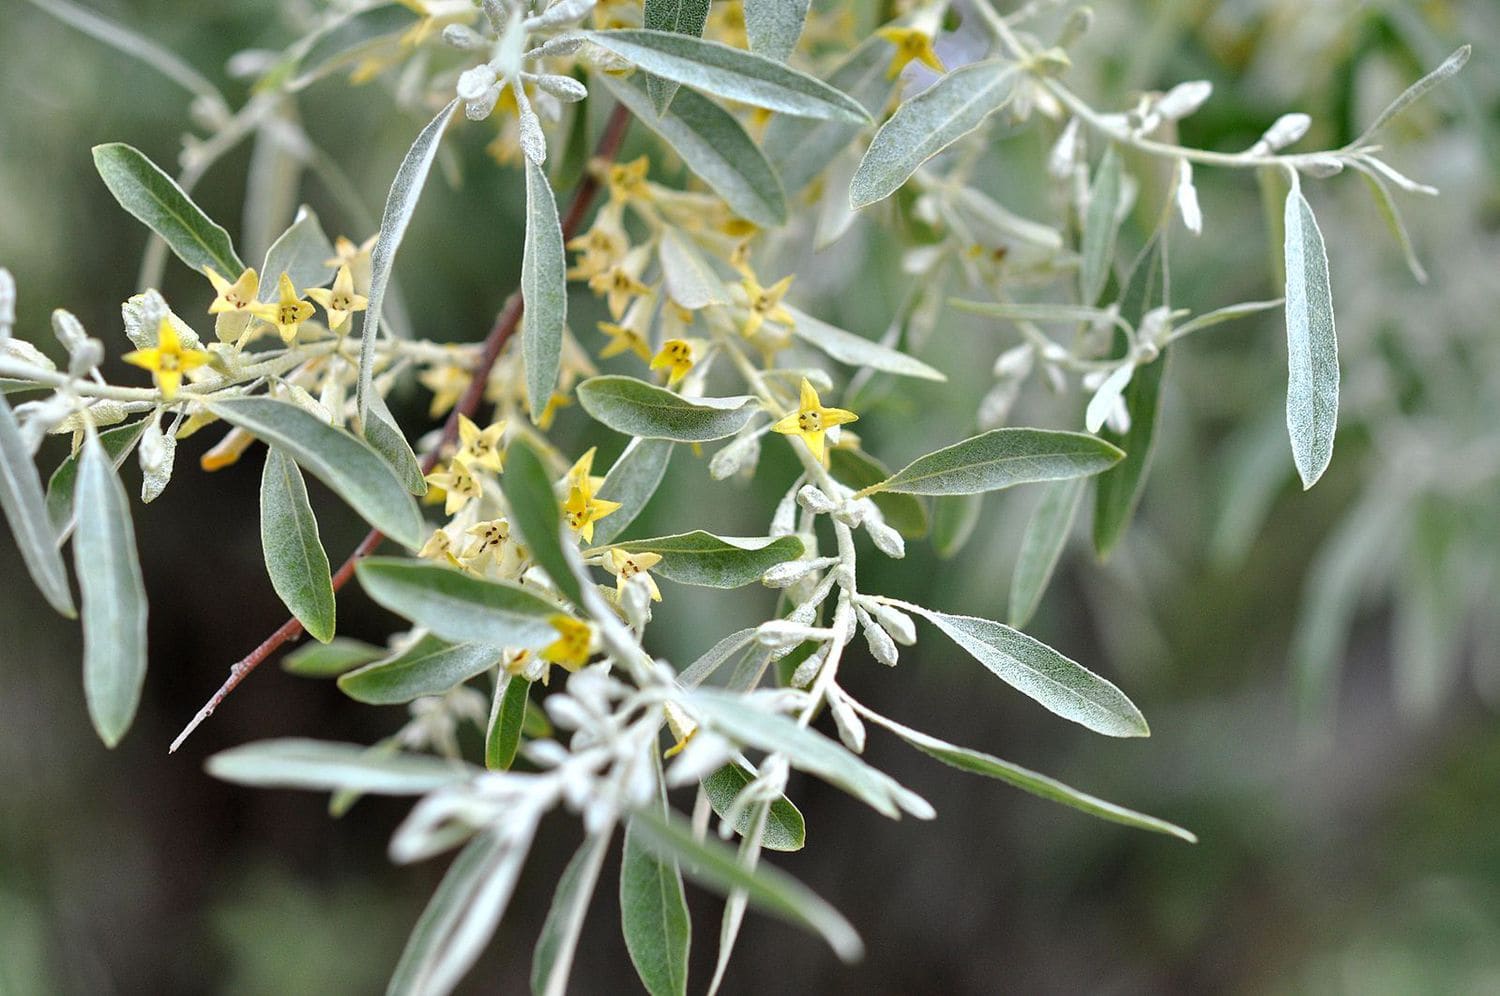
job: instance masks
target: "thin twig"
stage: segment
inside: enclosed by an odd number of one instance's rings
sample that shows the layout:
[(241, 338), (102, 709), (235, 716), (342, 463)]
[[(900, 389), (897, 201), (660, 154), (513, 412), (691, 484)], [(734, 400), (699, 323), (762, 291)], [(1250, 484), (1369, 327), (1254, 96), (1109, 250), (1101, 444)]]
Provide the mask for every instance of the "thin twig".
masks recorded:
[[(519, 326), (523, 308), (520, 292), (513, 292), (507, 299), (488, 334), (468, 385), (446, 421), (440, 442), (420, 461), (424, 475), (434, 468), (442, 452), (457, 439), (459, 415), (471, 417), (482, 402), (489, 374), (504, 346)], [(174, 752), (247, 676), (282, 646), (299, 638), (304, 632), (301, 623), (292, 617), (249, 654), (231, 667), (229, 676), (169, 747), (169, 753)], [(561, 223), (564, 241), (571, 239), (583, 221), (600, 186), (598, 177), (590, 170), (579, 183)], [(629, 111), (622, 105), (616, 105), (595, 150), (595, 158), (612, 162), (623, 142), (630, 120)], [(332, 576), (334, 591), (343, 588), (353, 576), (356, 564), (376, 549), (385, 537), (377, 530), (371, 530)]]

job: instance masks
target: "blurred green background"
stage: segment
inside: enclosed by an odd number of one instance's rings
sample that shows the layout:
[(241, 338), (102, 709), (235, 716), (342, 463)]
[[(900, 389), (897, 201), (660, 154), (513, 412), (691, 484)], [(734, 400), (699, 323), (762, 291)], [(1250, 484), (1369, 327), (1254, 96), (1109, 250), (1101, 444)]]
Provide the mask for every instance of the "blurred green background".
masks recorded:
[[(888, 823), (822, 784), (796, 776), (791, 794), (808, 816), (808, 848), (776, 860), (844, 910), (869, 942), (868, 959), (851, 969), (782, 923), (751, 915), (726, 992), (1500, 992), (1500, 428), (1500, 9), (1491, 3), (1102, 2), (1069, 79), (1099, 106), (1124, 106), (1126, 93), (1206, 77), (1215, 99), (1180, 129), (1187, 144), (1243, 149), (1282, 111), (1308, 111), (1317, 124), (1304, 147), (1342, 145), (1405, 85), (1466, 40), (1476, 45), (1470, 67), (1387, 135), (1392, 163), (1443, 191), (1439, 200), (1399, 196), (1431, 282), (1415, 284), (1357, 178), (1307, 183), (1329, 246), (1346, 385), (1338, 449), (1325, 481), (1302, 495), (1281, 432), (1285, 368), (1279, 315), (1223, 327), (1175, 349), (1153, 473), (1138, 520), (1110, 563), (1095, 563), (1081, 529), (1031, 631), (1122, 685), (1149, 718), (1155, 735), (1143, 742), (1105, 741), (1046, 715), (929, 632), (893, 673), (860, 654), (848, 675), (852, 693), (895, 718), (1190, 827), (1203, 839), (1196, 847), (1104, 824), (936, 764), (874, 734), (868, 755), (937, 806), (936, 824)], [(202, 774), (208, 753), (253, 739), (289, 735), (371, 742), (401, 725), (402, 711), (355, 706), (332, 687), (264, 668), (174, 757), (165, 746), (237, 659), (285, 617), (264, 575), (255, 527), (257, 459), (210, 477), (195, 470), (209, 432), (184, 444), (174, 486), (136, 518), (152, 611), (152, 660), (139, 720), (119, 750), (101, 748), (83, 711), (77, 629), (51, 615), (0, 538), (0, 993), (362, 993), (379, 991), (442, 866), (391, 867), (383, 847), (405, 804), (369, 799), (335, 822), (319, 796), (233, 789)], [(132, 294), (145, 233), (113, 203), (91, 168), (90, 145), (127, 140), (165, 165), (176, 161), (188, 100), (153, 72), (15, 0), (0, 0), (0, 256), (20, 285), (18, 334), (50, 347), (48, 311), (65, 305), (119, 356), (119, 302)], [(462, 185), (429, 188), (397, 268), (420, 336), (476, 340), (517, 279), (520, 235), (516, 178), (484, 158), (485, 128), (467, 128), (452, 143)], [(949, 316), (923, 355), (953, 380), (896, 392), (860, 424), (868, 448), (894, 464), (968, 433), (1006, 329)], [(1274, 294), (1253, 176), (1198, 171), (1207, 233), (1174, 243), (1173, 302), (1200, 310)], [(865, 587), (961, 612), (1001, 617), (1017, 539), (1036, 494), (990, 496), (979, 535), (951, 562), (915, 542), (902, 563), (867, 558)], [(798, 305), (868, 335), (885, 327), (907, 282), (879, 228), (863, 222), (838, 246), (762, 275), (798, 270)], [(391, 111), (381, 91), (330, 80), (305, 93), (298, 110), (374, 210), (420, 118)], [(103, 3), (97, 8), (152, 35), (239, 97), (222, 68), (235, 51), (287, 42), (274, 3)], [(710, 482), (704, 461), (681, 452), (639, 535), (698, 527), (761, 532), (793, 465), (771, 446), (754, 485)], [(580, 832), (570, 817), (550, 821), (499, 935), (464, 991), (521, 992), (552, 887)], [(657, 651), (683, 661), (771, 607), (770, 592), (727, 594), (670, 587), (653, 629)], [(1037, 176), (1051, 130), (1034, 126), (996, 143), (985, 189), (1016, 211), (1055, 221)], [(635, 986), (606, 886), (585, 929), (573, 990), (627, 992)], [(238, 233), (249, 145), (211, 172), (197, 196), (207, 211)], [(1027, 390), (1014, 421), (1076, 426), (1084, 398)], [(695, 892), (694, 989), (711, 974), (718, 901)], [(340, 600), (343, 631), (379, 642), (395, 623), (351, 589)], [(315, 493), (328, 549), (340, 558), (363, 531), (329, 494)], [(1299, 659), (1328, 665), (1332, 704), (1310, 713), (1300, 699)], [(558, 418), (561, 440), (619, 448), (575, 407)], [(331, 232), (368, 235), (313, 183), (305, 191)], [(162, 289), (170, 300), (203, 298), (201, 281), (173, 261)], [(395, 405), (413, 435), (425, 428), (425, 394), (411, 389)], [(576, 296), (574, 329), (590, 345), (595, 303)], [(50, 441), (41, 461), (48, 471), (65, 445)]]

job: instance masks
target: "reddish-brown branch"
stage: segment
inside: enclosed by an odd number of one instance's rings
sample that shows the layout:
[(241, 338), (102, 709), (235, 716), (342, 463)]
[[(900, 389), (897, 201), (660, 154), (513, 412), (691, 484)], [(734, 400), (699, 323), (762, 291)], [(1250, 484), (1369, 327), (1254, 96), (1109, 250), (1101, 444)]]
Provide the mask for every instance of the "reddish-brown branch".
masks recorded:
[[(520, 292), (513, 292), (506, 300), (484, 342), (469, 383), (444, 425), (441, 441), (420, 461), (424, 474), (433, 469), (444, 450), (458, 438), (459, 415), (472, 417), (481, 404), (490, 372), (506, 343), (519, 327), (523, 309)], [(282, 646), (299, 638), (303, 633), (303, 626), (294, 618), (287, 621), (249, 654), (231, 667), (229, 677), (168, 748), (174, 753), (185, 740), (224, 700), (245, 678)], [(560, 222), (565, 242), (577, 233), (600, 187), (599, 178), (590, 170), (579, 183)], [(596, 158), (608, 162), (615, 158), (623, 142), (630, 120), (629, 111), (622, 105), (617, 105), (611, 113), (594, 153)], [(341, 590), (353, 576), (356, 565), (376, 549), (385, 537), (377, 530), (371, 530), (332, 576), (333, 590)]]

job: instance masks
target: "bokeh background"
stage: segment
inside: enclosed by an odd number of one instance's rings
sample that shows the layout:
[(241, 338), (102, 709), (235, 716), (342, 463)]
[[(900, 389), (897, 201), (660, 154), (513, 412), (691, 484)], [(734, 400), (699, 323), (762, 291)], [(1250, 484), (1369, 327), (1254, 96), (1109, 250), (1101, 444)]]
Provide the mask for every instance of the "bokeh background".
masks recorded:
[[(1356, 177), (1307, 184), (1329, 245), (1346, 378), (1341, 434), (1330, 474), (1308, 495), (1297, 489), (1283, 434), (1284, 346), (1278, 314), (1217, 329), (1175, 349), (1153, 472), (1138, 519), (1115, 558), (1097, 564), (1080, 529), (1032, 631), (1125, 687), (1153, 724), (1149, 741), (1107, 741), (1049, 717), (931, 633), (893, 673), (857, 656), (850, 690), (888, 715), (1195, 829), (1198, 846), (1114, 827), (942, 766), (872, 733), (869, 756), (936, 804), (937, 823), (888, 822), (816, 781), (795, 777), (792, 794), (808, 817), (808, 848), (778, 861), (848, 913), (870, 944), (867, 960), (851, 969), (779, 921), (750, 916), (726, 992), (1500, 992), (1500, 236), (1500, 9), (1482, 2), (1102, 2), (1070, 78), (1093, 99), (1205, 77), (1217, 86), (1213, 102), (1181, 126), (1187, 143), (1244, 149), (1279, 112), (1306, 110), (1317, 122), (1306, 147), (1347, 142), (1389, 98), (1465, 40), (1476, 46), (1470, 67), (1387, 135), (1394, 164), (1443, 190), (1441, 199), (1400, 198), (1431, 282), (1416, 284)], [(369, 799), (335, 822), (319, 796), (229, 788), (201, 772), (207, 754), (252, 739), (288, 735), (371, 742), (402, 723), (403, 711), (356, 706), (331, 686), (263, 667), (175, 757), (165, 747), (235, 660), (285, 617), (263, 573), (255, 525), (257, 460), (209, 477), (195, 470), (203, 436), (184, 444), (174, 485), (136, 518), (152, 609), (152, 663), (139, 720), (117, 751), (101, 748), (83, 711), (77, 629), (51, 615), (0, 537), (0, 993), (362, 993), (379, 991), (443, 864), (392, 867), (383, 847), (406, 804)], [(20, 0), (0, 0), (0, 260), (20, 283), (19, 334), (48, 345), (47, 313), (63, 305), (120, 353), (119, 302), (132, 293), (144, 232), (114, 204), (91, 168), (91, 144), (126, 140), (166, 165), (179, 153), (188, 100), (151, 70), (64, 27)], [(419, 335), (476, 340), (517, 278), (521, 229), (516, 175), (489, 165), (473, 128), (455, 136), (449, 180), (429, 188), (397, 268)], [(869, 448), (894, 464), (969, 432), (991, 360), (1013, 340), (1003, 327), (946, 317), (924, 355), (953, 380), (896, 393), (861, 423)], [(1207, 233), (1174, 253), (1173, 298), (1198, 310), (1275, 295), (1254, 178), (1199, 170)], [(955, 560), (939, 561), (924, 542), (870, 572), (867, 586), (956, 611), (1001, 616), (1017, 539), (1036, 494), (989, 496), (979, 534)], [(282, 46), (290, 37), (273, 2), (110, 1), (97, 8), (150, 34), (240, 97), (222, 67), (238, 49)], [(380, 89), (330, 80), (307, 92), (297, 110), (338, 159), (373, 212), (420, 119), (392, 112)], [(906, 282), (878, 227), (861, 224), (832, 251), (794, 260), (801, 306), (868, 335), (885, 327)], [(639, 535), (698, 527), (761, 531), (792, 465), (771, 449), (752, 485), (711, 483), (704, 462), (681, 452)], [(575, 821), (549, 822), (499, 935), (464, 991), (520, 992), (556, 875), (578, 841)], [(672, 587), (653, 627), (658, 651), (683, 661), (771, 606), (770, 592), (708, 593)], [(1035, 128), (1001, 136), (980, 176), (1003, 204), (1045, 220), (1056, 209), (1036, 179), (1049, 132)], [(607, 883), (585, 928), (574, 991), (627, 992), (635, 987)], [(197, 199), (238, 233), (249, 146), (212, 171)], [(694, 989), (711, 973), (718, 900), (695, 891)], [(344, 631), (379, 642), (394, 624), (351, 588), (340, 600)], [(1078, 425), (1084, 398), (1023, 395), (1015, 420)], [(329, 494), (314, 493), (329, 551), (341, 557), (363, 531)], [(369, 234), (312, 182), (304, 192), (332, 233)], [(574, 408), (558, 418), (562, 440), (619, 448)], [(172, 262), (163, 289), (169, 299), (196, 300), (202, 282)], [(426, 395), (413, 388), (395, 399), (405, 425), (424, 429)], [(1321, 708), (1307, 707), (1308, 662), (1334, 692)], [(575, 328), (589, 330), (592, 302), (575, 297)]]

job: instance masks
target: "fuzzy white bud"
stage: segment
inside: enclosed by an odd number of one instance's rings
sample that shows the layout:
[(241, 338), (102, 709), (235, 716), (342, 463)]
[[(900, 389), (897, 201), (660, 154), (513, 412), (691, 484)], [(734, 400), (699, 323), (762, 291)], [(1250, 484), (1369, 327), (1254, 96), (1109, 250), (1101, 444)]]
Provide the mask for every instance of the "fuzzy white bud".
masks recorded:
[(867, 601), (864, 606), (872, 617), (900, 643), (909, 646), (916, 643), (916, 631), (914, 622), (909, 614), (884, 603)]
[(1198, 110), (1212, 94), (1212, 84), (1204, 79), (1177, 84), (1156, 103), (1156, 111), (1163, 119), (1176, 120), (1189, 116)]
[(1311, 124), (1311, 118), (1305, 113), (1289, 113), (1281, 116), (1271, 125), (1251, 149), (1252, 154), (1265, 154), (1277, 151), (1300, 140), (1307, 132)]
[(892, 559), (903, 559), (905, 555), (904, 539), (898, 531), (888, 525), (878, 517), (870, 516), (865, 519), (864, 528), (878, 549)]
[(809, 484), (798, 490), (796, 500), (802, 507), (815, 514), (827, 514), (833, 512), (838, 506), (828, 495), (816, 486)]

